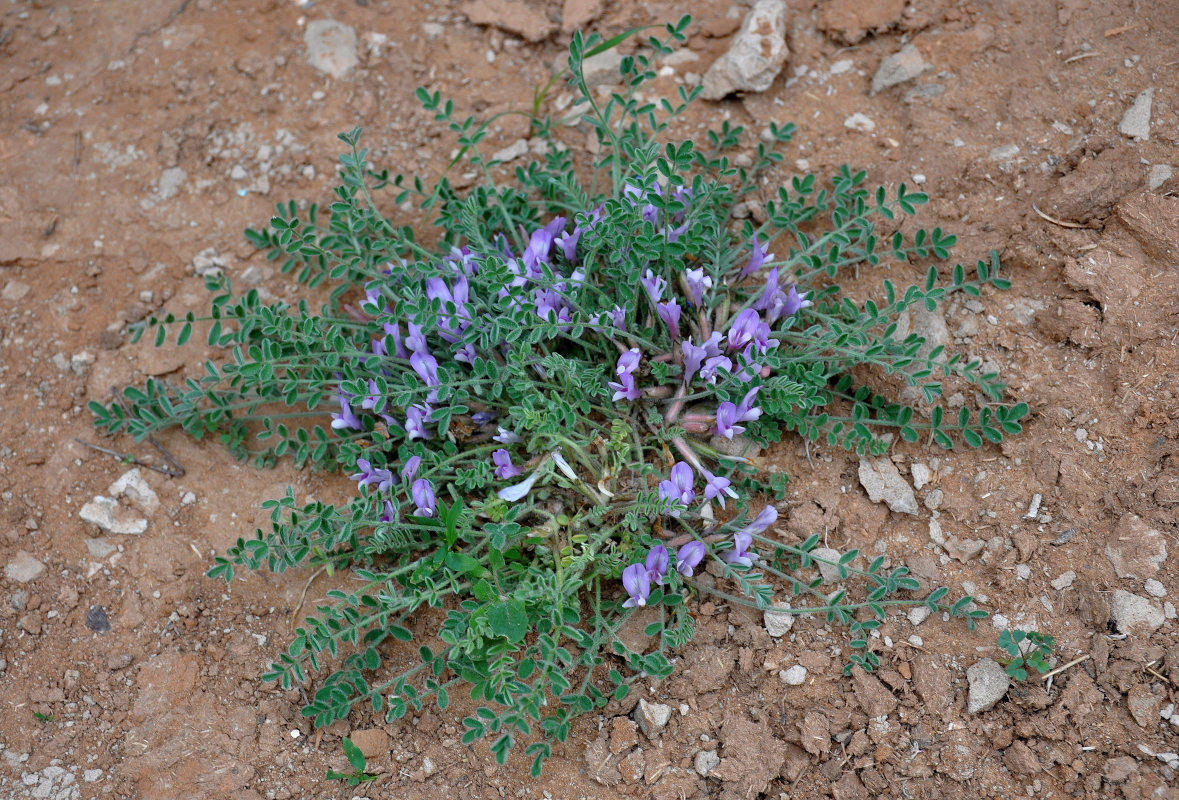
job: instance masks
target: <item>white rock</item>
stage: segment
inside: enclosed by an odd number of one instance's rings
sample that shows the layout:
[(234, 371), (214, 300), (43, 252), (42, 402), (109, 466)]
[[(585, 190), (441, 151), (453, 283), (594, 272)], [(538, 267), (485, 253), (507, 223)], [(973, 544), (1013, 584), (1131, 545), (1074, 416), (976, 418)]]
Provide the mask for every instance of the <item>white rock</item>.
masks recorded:
[(1016, 566), (1016, 574), (1018, 579), (1024, 581), (1030, 580), (1031, 572), (1031, 567), (1027, 564), (1020, 564)]
[(1161, 598), (1167, 596), (1167, 589), (1161, 582), (1156, 579), (1149, 579), (1145, 582), (1144, 587), (1145, 591), (1150, 595), (1157, 598)]
[(794, 623), (794, 614), (774, 610), (775, 608), (782, 609), (790, 609), (789, 602), (775, 602), (772, 607), (764, 610), (763, 615), (764, 626), (771, 637), (778, 638), (787, 634), (791, 629)]
[(801, 665), (796, 665), (780, 672), (780, 678), (786, 684), (792, 686), (797, 686), (801, 685), (805, 682), (807, 675), (807, 669)]
[(854, 60), (848, 59), (843, 59), (833, 63), (828, 71), (831, 76), (843, 74), (852, 70), (855, 64)]
[[(602, 85), (619, 83), (622, 79), (618, 69), (624, 56), (615, 49), (611, 49), (597, 55), (584, 59), (582, 69), (587, 85), (592, 88)], [(567, 64), (567, 54), (564, 54), (562, 68)]]
[[(1176, 619), (1179, 614), (1176, 610), (1174, 604), (1168, 601), (1163, 604), (1165, 619), (1171, 620)], [(1179, 721), (1175, 724), (1179, 725)]]
[(1076, 572), (1069, 570), (1059, 576), (1051, 582), (1051, 586), (1055, 589), (1060, 590), (1064, 590), (1072, 585), (1076, 578)]
[(1119, 125), (1119, 132), (1138, 141), (1145, 141), (1149, 140), (1154, 88), (1148, 88), (1137, 95), (1133, 103), (1125, 113)]
[(861, 457), (858, 472), (860, 482), (873, 502), (886, 502), (891, 510), (895, 512), (917, 515), (919, 510), (912, 487), (905, 481), (892, 461), (886, 457), (872, 459)]
[(88, 783), (94, 783), (101, 779), (103, 773), (102, 769), (94, 768), (96, 769), (88, 769), (83, 772), (83, 780)]
[(100, 560), (104, 559), (117, 551), (117, 545), (101, 538), (87, 538), (86, 543), (87, 549), (91, 557)]
[(110, 533), (129, 535), (140, 535), (146, 531), (148, 524), (146, 519), (136, 517), (126, 509), (119, 505), (118, 501), (113, 498), (98, 495), (90, 502), (86, 503), (79, 512), (79, 517), (83, 520), (97, 526)]
[(307, 59), (311, 66), (338, 79), (345, 75), (359, 63), (357, 52), (358, 43), (354, 29), (335, 20), (326, 19), (310, 21), (307, 25), (304, 36), (304, 40), (307, 47)]
[(702, 776), (707, 776), (715, 767), (719, 766), (721, 759), (715, 750), (703, 750), (698, 752), (694, 760), (694, 767), (697, 773)]
[(969, 685), (968, 704), (968, 714), (977, 714), (991, 709), (1004, 697), (1009, 687), (1009, 679), (1004, 668), (992, 659), (983, 659), (967, 670), (967, 677)]
[(932, 542), (941, 546), (944, 546), (946, 542), (944, 534), (939, 520), (935, 518), (931, 518), (929, 522), (929, 537)]
[(498, 161), (505, 163), (509, 162), (525, 155), (528, 153), (528, 142), (524, 139), (520, 139), (514, 143), (496, 152), (492, 155), (492, 159)]
[(650, 703), (644, 699), (640, 699), (639, 704), (634, 712), (634, 719), (646, 736), (652, 740), (656, 739), (666, 726), (672, 714), (671, 706), (664, 704)]
[(873, 120), (861, 112), (856, 112), (844, 119), (843, 126), (846, 128), (865, 133), (870, 133), (874, 131), (876, 126)]
[(3, 290), (0, 294), (4, 300), (13, 301), (21, 300), (28, 295), (32, 288), (29, 284), (16, 280), (12, 280), (7, 282)]
[(932, 472), (926, 463), (916, 462), (910, 465), (910, 470), (913, 480), (914, 488), (918, 490), (929, 484), (932, 478)]
[(1158, 188), (1168, 181), (1174, 174), (1174, 170), (1172, 166), (1167, 164), (1155, 164), (1150, 168), (1148, 183), (1150, 190), (1154, 190)]
[(998, 630), (1002, 630), (1008, 628), (1010, 624), (1009, 620), (1004, 614), (995, 613), (992, 618), (992, 626)]
[(898, 52), (884, 59), (873, 78), (872, 85), (872, 95), (896, 85), (912, 80), (931, 68), (923, 59), (920, 53), (914, 45), (908, 43)]
[(16, 553), (14, 557), (5, 567), (5, 575), (9, 580), (24, 584), (38, 579), (44, 575), (46, 571), (45, 565), (26, 551), (21, 550)]
[(915, 634), (908, 636), (908, 642), (915, 647), (919, 648), (923, 646), (924, 643), (922, 637)]
[(112, 497), (125, 497), (146, 514), (150, 516), (159, 508), (160, 502), (155, 492), (143, 478), (138, 468), (133, 468), (124, 474), (109, 487), (108, 492)]
[(1013, 159), (1019, 154), (1020, 150), (1019, 146), (1014, 144), (1000, 146), (992, 149), (989, 154), (991, 160), (998, 161), (1009, 161)]
[(909, 621), (914, 627), (918, 626), (928, 618), (932, 614), (927, 606), (922, 605), (916, 606), (910, 609), (907, 615)]
[[(840, 580), (839, 569), (837, 565), (816, 560), (815, 563), (818, 568), (825, 583), (835, 583)], [(821, 558), (833, 562), (838, 562), (842, 555), (839, 551), (832, 548), (817, 548), (810, 553), (817, 558)]]
[(1150, 634), (1159, 629), (1166, 622), (1166, 616), (1163, 610), (1154, 605), (1149, 599), (1119, 589), (1114, 592), (1110, 605), (1111, 616), (1120, 632), (1128, 634), (1134, 632)]
[(422, 24), (422, 29), (428, 38), (433, 39), (439, 37), (444, 33), (445, 29), (443, 25), (435, 22), (427, 22)]
[(703, 78), (703, 98), (718, 100), (736, 91), (761, 92), (768, 90), (782, 69), (789, 54), (786, 42), (786, 4), (784, 0), (758, 0), (747, 14), (740, 30), (734, 38), (729, 50), (712, 64)]

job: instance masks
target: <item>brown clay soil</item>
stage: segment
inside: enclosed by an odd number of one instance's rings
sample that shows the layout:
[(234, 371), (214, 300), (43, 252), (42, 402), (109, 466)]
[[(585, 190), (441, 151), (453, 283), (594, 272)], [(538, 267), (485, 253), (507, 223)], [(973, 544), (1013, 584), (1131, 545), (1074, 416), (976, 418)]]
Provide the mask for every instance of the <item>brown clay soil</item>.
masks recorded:
[[(259, 504), (293, 486), (299, 498), (344, 499), (347, 479), (238, 465), (216, 444), (169, 433), (160, 439), (188, 471), (181, 479), (145, 472), (161, 503), (142, 536), (102, 534), (78, 510), (127, 470), (74, 437), (129, 451), (130, 440), (98, 439), (85, 404), (147, 377), (195, 374), (208, 351), (128, 344), (126, 326), (152, 313), (204, 309), (207, 296), (192, 266), (199, 253), (276, 297), (297, 298), (299, 290), (241, 238), (243, 226), (264, 222), (279, 199), (329, 200), (340, 130), (362, 124), (378, 165), (437, 178), (456, 146), (417, 105), (414, 87), (438, 89), (464, 113), (524, 109), (570, 39), (559, 30), (538, 42), (471, 22), (455, 0), (178, 0), (53, 3), (10, 1), (0, 13), (0, 562), (11, 567), (0, 580), (0, 797), (19, 798), (543, 797), (548, 798), (1178, 798), (1179, 729), (1167, 720), (1179, 686), (1179, 625), (1169, 601), (1179, 589), (1179, 199), (1163, 165), (1179, 165), (1179, 5), (1173, 0), (789, 0), (789, 63), (768, 92), (696, 106), (678, 132), (695, 136), (725, 118), (759, 132), (773, 120), (800, 128), (761, 200), (804, 168), (827, 175), (843, 162), (868, 169), (873, 182), (919, 184), (934, 197), (917, 222), (957, 234), (956, 258), (968, 264), (998, 249), (1014, 288), (950, 303), (932, 333), (1000, 372), (1033, 410), (1022, 436), (974, 451), (898, 446), (891, 458), (909, 481), (928, 472), (915, 516), (869, 501), (850, 455), (786, 439), (765, 462), (794, 476), (777, 533), (790, 542), (821, 532), (829, 546), (885, 554), (929, 584), (968, 590), (1012, 626), (1054, 634), (1060, 674), (1015, 685), (993, 709), (968, 714), (968, 667), (999, 654), (990, 620), (972, 634), (959, 622), (894, 615), (871, 644), (883, 663), (876, 676), (841, 677), (848, 636), (818, 619), (799, 619), (785, 638), (771, 639), (759, 614), (705, 599), (695, 605), (699, 634), (678, 656), (677, 676), (583, 721), (535, 781), (521, 755), (499, 768), (485, 746), (460, 744), (462, 707), (389, 724), (367, 712), (318, 733), (298, 714), (303, 695), (261, 683), (258, 675), (288, 640), (308, 575), (240, 574), (231, 587), (203, 577), (212, 556), (266, 521)], [(668, 95), (724, 52), (746, 8), (729, 0), (480, 1), (512, 27), (552, 28), (581, 9), (603, 35), (693, 12), (690, 42), (655, 88)], [(330, 17), (356, 30), (360, 63), (339, 80), (308, 65), (304, 26)], [(914, 80), (873, 95), (870, 82), (882, 59), (911, 42), (931, 67)], [(352, 732), (381, 778), (356, 789), (322, 779), (326, 768), (343, 766), (340, 738)], [(630, 717), (639, 695), (674, 709), (666, 728), (649, 740)], [(1154, 89), (1148, 140), (1119, 133), (1123, 115), (1144, 90)], [(1142, 623), (1124, 636), (1113, 621), (1120, 590), (1143, 598)], [(510, 146), (528, 133), (522, 117), (506, 116), (492, 133), (491, 148)], [(882, 267), (897, 283), (921, 280), (927, 263)], [(86, 625), (93, 605), (105, 610), (113, 630), (99, 634)], [(882, 275), (863, 270), (850, 291), (865, 297)], [(585, 129), (561, 129), (567, 146), (585, 151)], [(788, 686), (779, 671), (805, 666), (804, 683)], [(873, 120), (872, 132), (844, 126), (855, 112)], [(321, 577), (306, 597), (313, 604), (334, 582)], [(386, 199), (389, 215), (420, 223)]]

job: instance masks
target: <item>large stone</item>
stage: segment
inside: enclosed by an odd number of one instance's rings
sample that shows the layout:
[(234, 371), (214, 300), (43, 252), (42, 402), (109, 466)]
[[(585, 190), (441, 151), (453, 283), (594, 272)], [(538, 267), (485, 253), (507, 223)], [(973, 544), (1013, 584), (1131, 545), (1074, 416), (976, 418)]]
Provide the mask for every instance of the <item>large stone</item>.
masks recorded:
[(898, 52), (884, 59), (873, 78), (872, 85), (872, 94), (876, 94), (893, 86), (912, 80), (931, 68), (924, 60), (915, 46), (911, 44), (907, 44)]
[(1162, 626), (1166, 620), (1165, 612), (1147, 598), (1119, 589), (1114, 592), (1110, 605), (1110, 615), (1121, 633), (1140, 633), (1148, 636)]
[(898, 469), (888, 457), (861, 458), (858, 471), (860, 482), (867, 492), (872, 502), (886, 502), (892, 511), (914, 515), (919, 514), (919, 508), (912, 488), (900, 474)]
[(1114, 567), (1115, 571), (1119, 578), (1147, 579), (1157, 573), (1167, 557), (1166, 539), (1161, 532), (1152, 528), (1136, 515), (1128, 514), (1120, 519), (1105, 549), (1105, 555)]
[(703, 78), (703, 98), (718, 100), (734, 92), (763, 92), (769, 89), (782, 69), (789, 54), (785, 38), (786, 30), (786, 5), (784, 0), (758, 0), (745, 18), (728, 51), (713, 63)]
[(1009, 686), (1009, 678), (1004, 668), (992, 659), (983, 659), (967, 670), (967, 677), (969, 685), (968, 704), (967, 711), (971, 714), (978, 714), (993, 708), (1007, 693)]
[(9, 580), (24, 584), (38, 579), (44, 575), (46, 571), (45, 565), (26, 551), (20, 550), (5, 567), (5, 575)]
[(359, 63), (357, 52), (357, 38), (353, 28), (335, 20), (325, 19), (308, 22), (304, 35), (304, 40), (307, 47), (307, 60), (312, 67), (335, 78), (340, 79)]

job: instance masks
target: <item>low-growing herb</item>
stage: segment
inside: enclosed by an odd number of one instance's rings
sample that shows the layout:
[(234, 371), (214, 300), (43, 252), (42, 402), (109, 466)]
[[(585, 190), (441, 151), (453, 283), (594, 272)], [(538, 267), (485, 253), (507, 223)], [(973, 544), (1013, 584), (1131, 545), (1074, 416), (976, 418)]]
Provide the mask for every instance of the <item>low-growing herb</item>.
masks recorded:
[(1045, 674), (1052, 668), (1049, 662), (1055, 642), (1054, 637), (1036, 631), (1012, 630), (1005, 629), (998, 635), (998, 646), (1011, 657), (1006, 669), (1007, 675), (1019, 681), (1027, 680), (1027, 667), (1034, 668), (1039, 674)]

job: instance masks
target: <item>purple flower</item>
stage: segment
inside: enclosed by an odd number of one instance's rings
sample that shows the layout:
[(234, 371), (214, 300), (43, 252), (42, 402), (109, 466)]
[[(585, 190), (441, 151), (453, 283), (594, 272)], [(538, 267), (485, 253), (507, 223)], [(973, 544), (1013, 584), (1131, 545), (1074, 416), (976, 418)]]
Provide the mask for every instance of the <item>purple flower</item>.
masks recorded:
[(667, 549), (662, 545), (657, 545), (650, 550), (645, 561), (645, 566), (651, 580), (658, 585), (663, 585), (665, 576), (667, 572), (669, 564), (669, 555)]
[(753, 237), (752, 246), (752, 253), (749, 262), (743, 267), (738, 276), (738, 280), (741, 280), (760, 269), (767, 259), (773, 259), (773, 255), (762, 249), (755, 232)]
[(428, 354), (428, 346), (425, 335), (420, 325), (415, 322), (411, 321), (407, 323), (409, 332), (405, 340), (405, 344), (412, 352), (417, 353)]
[(645, 606), (650, 593), (650, 575), (644, 564), (636, 563), (627, 567), (622, 574), (623, 585), (629, 596), (628, 600), (623, 603), (623, 607), (632, 607)]
[(748, 391), (742, 400), (736, 407), (738, 421), (753, 421), (759, 419), (762, 410), (752, 405), (761, 387), (756, 385)]
[(392, 502), (386, 499), (383, 504), (383, 512), (379, 520), (383, 523), (392, 523), (396, 518), (395, 508)]
[(732, 361), (726, 356), (721, 355), (708, 358), (701, 369), (700, 373), (701, 379), (710, 384), (715, 384), (718, 370), (723, 369), (728, 372), (731, 372), (733, 367)]
[(382, 405), (382, 401), (383, 397), (374, 379), (368, 379), (368, 392), (361, 404), (361, 408), (369, 410), (377, 410), (378, 406)]
[[(452, 343), (458, 341), (458, 335), (471, 323), (471, 316), (466, 304), (469, 298), (469, 286), (465, 275), (460, 275), (455, 282), (453, 292), (443, 279), (436, 277), (426, 279), (426, 295), (432, 301), (436, 299), (441, 300), (441, 312), (438, 317), (439, 335), (445, 340)], [(452, 304), (455, 308), (455, 313), (459, 320), (455, 323), (447, 312), (447, 304)]]
[(609, 312), (612, 325), (618, 330), (625, 333), (627, 330), (625, 312), (621, 307), (615, 306), (613, 310)]
[(617, 362), (616, 369), (616, 374), (620, 376), (627, 374), (633, 374), (639, 365), (641, 357), (641, 351), (637, 348), (633, 348), (621, 354)]
[(476, 424), (482, 426), (491, 422), (498, 418), (498, 413), (491, 411), (479, 411), (472, 414), (472, 421)]
[[(426, 352), (416, 350), (410, 357), (410, 365), (423, 381), (427, 387), (437, 387), (441, 385), (437, 373), (438, 363), (434, 356)], [(437, 401), (438, 393), (435, 388), (427, 394), (427, 403), (433, 403)]]
[(758, 554), (748, 551), (752, 543), (752, 535), (744, 531), (735, 534), (734, 539), (734, 548), (726, 552), (723, 557), (727, 563), (749, 567), (758, 559)]
[(638, 388), (633, 374), (629, 373), (624, 373), (619, 375), (619, 382), (608, 382), (608, 388), (614, 391), (612, 398), (612, 402), (617, 402), (621, 399), (632, 401), (638, 400), (643, 396), (642, 391)]
[(492, 453), (492, 458), (493, 462), (496, 466), (494, 471), (496, 476), (502, 480), (506, 480), (522, 474), (522, 470), (512, 463), (510, 455), (506, 449), (501, 448)]
[(681, 342), (681, 352), (683, 356), (684, 365), (683, 384), (688, 385), (701, 366), (706, 355), (706, 350), (692, 343), (688, 338)]
[(665, 303), (661, 302), (656, 304), (656, 311), (658, 315), (665, 323), (668, 327), (673, 340), (680, 339), (678, 325), (681, 313), (681, 309), (678, 303), (674, 300)]
[(701, 267), (694, 270), (686, 270), (684, 274), (688, 285), (691, 300), (694, 307), (698, 309), (702, 306), (704, 290), (712, 287), (712, 278), (704, 274), (704, 268)]
[(390, 488), (393, 483), (393, 475), (388, 469), (373, 468), (368, 460), (360, 458), (357, 462), (357, 466), (360, 471), (350, 476), (351, 479), (358, 481), (358, 488), (377, 483), (377, 491), (382, 492)]
[(744, 531), (750, 534), (760, 534), (768, 528), (777, 520), (778, 512), (774, 506), (767, 505), (750, 524), (745, 527)]
[(738, 351), (754, 340), (758, 326), (761, 322), (758, 312), (752, 308), (746, 308), (735, 317), (728, 332), (728, 350), (733, 351)]
[(522, 255), (522, 259), (526, 268), (531, 273), (539, 273), (538, 264), (547, 261), (555, 235), (564, 229), (565, 217), (556, 217), (549, 225), (534, 231), (531, 235), (529, 244)]
[(685, 577), (692, 577), (695, 567), (699, 565), (706, 553), (706, 548), (703, 542), (694, 540), (680, 547), (676, 555), (676, 570)]
[(663, 292), (666, 287), (667, 283), (662, 277), (654, 275), (649, 268), (645, 273), (644, 277), (640, 279), (640, 283), (646, 292), (652, 304), (656, 304), (661, 300)]
[(731, 488), (731, 481), (727, 478), (714, 475), (706, 470), (702, 470), (704, 476), (706, 481), (706, 486), (704, 494), (706, 500), (717, 499), (722, 508), (726, 508), (725, 494), (734, 499), (738, 497), (737, 492)]
[(717, 423), (716, 429), (717, 435), (730, 439), (736, 434), (740, 434), (744, 432), (745, 428), (737, 423), (738, 421), (737, 406), (727, 401), (722, 403), (718, 406), (716, 415)]
[(454, 360), (473, 365), (477, 354), (476, 349), (472, 343), (466, 343), (457, 349), (454, 355)]
[(808, 293), (800, 295), (797, 291), (796, 287), (792, 284), (787, 295), (784, 307), (784, 315), (789, 316), (793, 315), (802, 309), (813, 305)]
[(410, 482), (414, 480), (419, 469), (422, 460), (420, 456), (415, 455), (406, 461), (401, 470), (400, 475), (403, 480)]
[(336, 431), (347, 429), (363, 430), (363, 425), (360, 420), (354, 413), (351, 408), (348, 395), (342, 390), (338, 392), (338, 398), (341, 409), (339, 413), (332, 412), (331, 417), (332, 419), (331, 426)]
[[(680, 461), (673, 466), (670, 473), (670, 479), (662, 481), (658, 488), (659, 497), (670, 504), (686, 506), (690, 505), (695, 498), (695, 493), (693, 488), (694, 474), (690, 465), (686, 462)], [(680, 513), (679, 509), (675, 509), (668, 512), (673, 516), (678, 517)]]
[(493, 436), (493, 440), (505, 444), (513, 444), (521, 441), (521, 437), (513, 432), (504, 428), (501, 426), (497, 426), (497, 435)]
[(433, 487), (428, 479), (421, 478), (414, 481), (411, 487), (411, 494), (416, 507), (415, 514), (421, 517), (434, 517), (436, 505)]
[(415, 405), (406, 410), (407, 416), (405, 427), (407, 439), (412, 441), (414, 438), (429, 439), (430, 435), (426, 425), (429, 420), (430, 410), (428, 406), (424, 407)]

